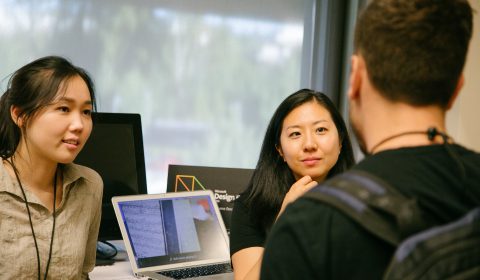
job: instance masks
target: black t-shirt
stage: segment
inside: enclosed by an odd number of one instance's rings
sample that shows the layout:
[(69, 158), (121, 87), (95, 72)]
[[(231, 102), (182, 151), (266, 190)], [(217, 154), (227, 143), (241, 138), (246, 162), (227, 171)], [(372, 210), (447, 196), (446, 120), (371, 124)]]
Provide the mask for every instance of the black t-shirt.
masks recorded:
[(232, 212), (230, 226), (230, 255), (232, 255), (239, 250), (251, 247), (264, 247), (266, 236), (265, 231), (258, 225), (253, 222), (249, 214), (248, 208), (244, 203), (244, 195), (241, 195), (235, 202)]
[[(261, 279), (381, 279), (395, 248), (389, 244), (377, 238), (336, 209), (318, 201), (301, 198), (288, 207), (273, 227), (266, 243), (262, 266)], [(459, 218), (477, 205), (480, 200), (480, 155), (457, 145), (450, 145), (453, 155), (449, 153), (444, 145), (435, 145), (383, 151), (364, 160), (354, 167), (354, 169), (366, 171), (382, 178), (404, 194), (417, 199), (428, 220), (436, 224), (443, 224)], [(462, 171), (466, 175), (462, 181)]]

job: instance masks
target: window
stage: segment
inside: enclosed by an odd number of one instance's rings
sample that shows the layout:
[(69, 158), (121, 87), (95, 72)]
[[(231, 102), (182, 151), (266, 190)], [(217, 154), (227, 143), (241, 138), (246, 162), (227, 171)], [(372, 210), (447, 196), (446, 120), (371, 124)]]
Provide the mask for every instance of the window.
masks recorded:
[(114, 112), (140, 113), (142, 118), (147, 175), (148, 193), (165, 192), (168, 164), (178, 164), (254, 168), (267, 124), (276, 107), (286, 96), (302, 87), (322, 87), (324, 82), (311, 81), (318, 75), (318, 64), (326, 63), (321, 59), (312, 64), (317, 46), (326, 44), (315, 36), (319, 15), (329, 16), (323, 9), (327, 3), (343, 6), (344, 1), (282, 0), (247, 0), (237, 1), (215, 0), (101, 0), (12, 0), (0, 2), (0, 51), (3, 55), (0, 76), (5, 90), (8, 75), (21, 66), (39, 57), (52, 54), (64, 56), (91, 73), (96, 85), (99, 112)]

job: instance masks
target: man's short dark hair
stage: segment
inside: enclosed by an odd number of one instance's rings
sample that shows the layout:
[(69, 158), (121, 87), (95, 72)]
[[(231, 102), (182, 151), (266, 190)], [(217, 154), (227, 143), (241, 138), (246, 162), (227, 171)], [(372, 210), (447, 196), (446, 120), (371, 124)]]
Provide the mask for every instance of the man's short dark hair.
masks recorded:
[(446, 108), (454, 91), (461, 73), (463, 69), (472, 32), (472, 10), (467, 0), (372, 0), (360, 16), (356, 26), (354, 44), (355, 52), (365, 59), (369, 77), (373, 85), (386, 98), (395, 102), (404, 102), (414, 106), (437, 105)]

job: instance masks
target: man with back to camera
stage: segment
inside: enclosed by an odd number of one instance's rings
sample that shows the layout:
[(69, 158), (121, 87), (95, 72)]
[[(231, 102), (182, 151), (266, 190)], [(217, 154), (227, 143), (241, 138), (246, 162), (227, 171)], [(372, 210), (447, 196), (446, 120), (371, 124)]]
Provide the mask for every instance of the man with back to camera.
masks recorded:
[[(472, 9), (466, 0), (372, 0), (360, 16), (356, 26), (348, 93), (351, 123), (366, 158), (352, 168), (367, 172), (381, 178), (407, 197), (415, 198), (426, 219), (434, 225), (441, 225), (458, 219), (480, 203), (480, 155), (457, 144), (446, 132), (445, 117), (446, 111), (450, 109), (464, 82), (463, 69), (472, 31)], [(373, 235), (337, 209), (321, 202), (303, 197), (291, 205), (275, 224), (267, 241), (262, 266), (261, 279), (381, 279), (395, 250), (395, 246)]]

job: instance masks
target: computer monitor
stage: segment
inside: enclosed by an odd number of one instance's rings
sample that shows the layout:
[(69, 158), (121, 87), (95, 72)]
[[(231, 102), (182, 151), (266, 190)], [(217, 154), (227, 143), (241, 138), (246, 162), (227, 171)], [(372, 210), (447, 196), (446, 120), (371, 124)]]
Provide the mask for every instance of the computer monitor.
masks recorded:
[(94, 123), (91, 135), (84, 147), (77, 157), (74, 162), (78, 164), (90, 167), (100, 174), (104, 182), (102, 214), (98, 241), (118, 240), (123, 239), (116, 219), (111, 201), (112, 196), (136, 194), (147, 194), (146, 177), (141, 120), (140, 114), (124, 113), (111, 113), (97, 112), (92, 115)]

